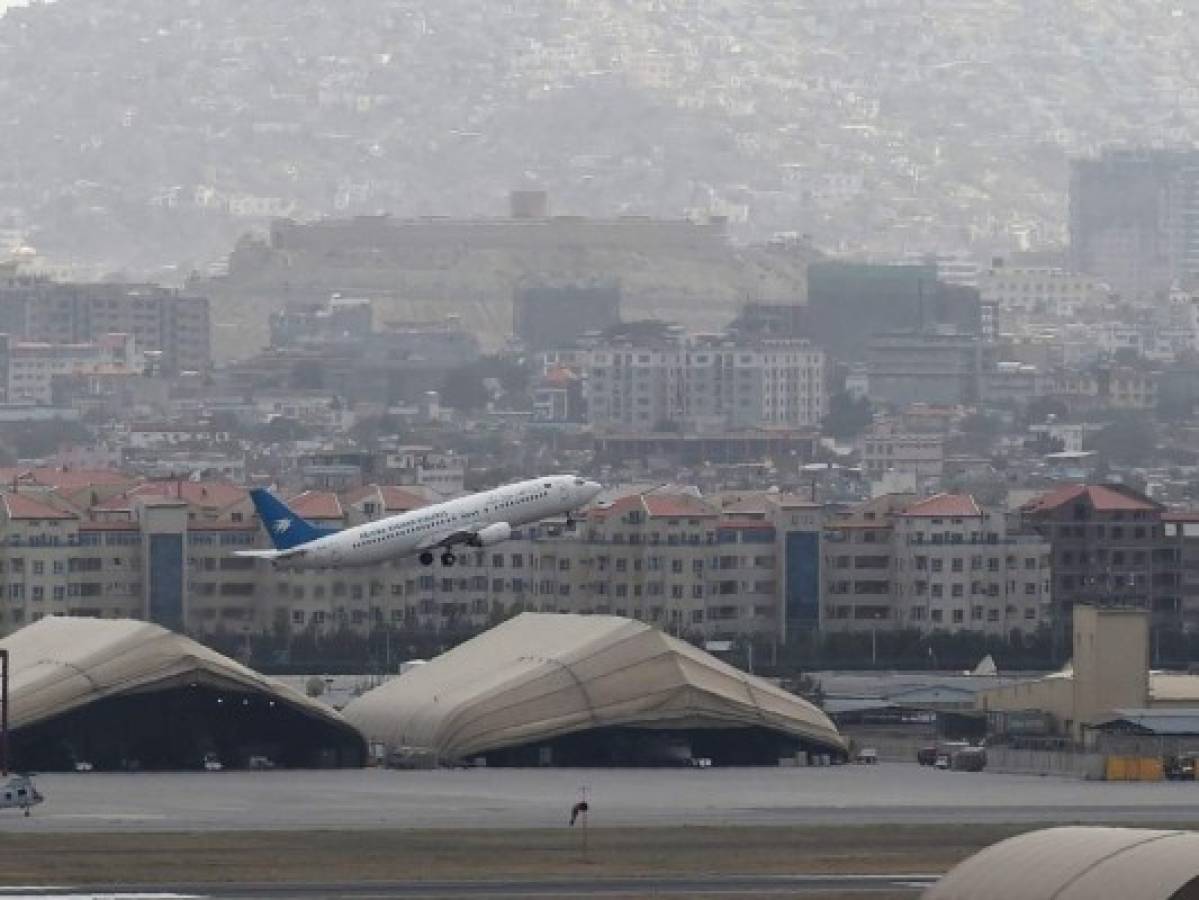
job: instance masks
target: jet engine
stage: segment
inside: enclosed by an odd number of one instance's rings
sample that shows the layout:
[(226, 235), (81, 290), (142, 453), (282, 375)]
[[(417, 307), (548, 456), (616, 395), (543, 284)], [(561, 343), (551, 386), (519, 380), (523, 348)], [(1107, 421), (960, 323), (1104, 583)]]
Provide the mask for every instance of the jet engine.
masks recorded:
[(477, 531), (471, 544), (477, 547), (485, 547), (510, 539), (512, 532), (511, 526), (505, 522), (500, 522), (485, 526)]

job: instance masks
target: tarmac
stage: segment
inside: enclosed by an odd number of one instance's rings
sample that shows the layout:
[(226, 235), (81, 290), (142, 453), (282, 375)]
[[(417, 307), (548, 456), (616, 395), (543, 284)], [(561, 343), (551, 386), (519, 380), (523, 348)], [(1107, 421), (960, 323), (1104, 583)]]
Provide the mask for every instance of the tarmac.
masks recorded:
[(827, 896), (829, 892), (904, 895), (912, 895), (934, 883), (935, 877), (900, 875), (833, 875), (825, 876), (706, 876), (702, 878), (613, 878), (436, 882), (378, 882), (335, 884), (234, 885), (172, 886), (136, 889), (124, 887), (76, 889), (68, 887), (36, 888), (0, 888), (1, 900), (292, 900), (383, 900), (388, 897), (427, 900), (505, 900), (530, 897), (578, 898), (647, 897), (762, 897)]
[(1127, 783), (1091, 782), (1062, 778), (940, 771), (911, 764), (806, 768), (586, 770), (488, 769), (416, 771), (362, 770), (189, 773), (169, 774), (46, 774), (34, 778), (46, 801), (25, 818), (16, 810), (0, 810), (0, 831), (59, 832), (481, 828), (538, 828), (565, 825), (571, 807), (585, 789), (590, 803), (590, 827), (706, 825), (711, 826), (766, 826), (991, 823), (1032, 824), (1081, 823), (1184, 825), (1199, 822), (1199, 782)]

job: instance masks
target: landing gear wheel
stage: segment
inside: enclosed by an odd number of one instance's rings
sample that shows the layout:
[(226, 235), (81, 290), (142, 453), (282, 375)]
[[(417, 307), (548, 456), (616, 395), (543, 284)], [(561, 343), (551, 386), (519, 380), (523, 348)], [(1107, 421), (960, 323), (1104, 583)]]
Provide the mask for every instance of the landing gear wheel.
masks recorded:
[(445, 566), (449, 567), (454, 565), (456, 561), (455, 555), (450, 551), (446, 551), (441, 556), (441, 563)]
[(434, 560), (434, 555), (428, 551), (423, 551), (418, 558), (420, 563), (425, 566), (428, 566), (432, 564)]

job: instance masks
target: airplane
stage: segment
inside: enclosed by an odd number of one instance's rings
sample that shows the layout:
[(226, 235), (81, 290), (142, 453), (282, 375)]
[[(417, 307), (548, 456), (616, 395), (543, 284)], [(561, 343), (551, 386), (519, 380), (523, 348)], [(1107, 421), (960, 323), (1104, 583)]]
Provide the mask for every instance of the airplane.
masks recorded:
[(599, 483), (575, 476), (557, 475), (523, 481), (342, 530), (321, 528), (304, 520), (264, 488), (251, 490), (251, 497), (274, 545), (274, 549), (235, 551), (235, 555), (269, 560), (276, 565), (291, 568), (325, 568), (366, 566), (415, 554), (423, 566), (431, 565), (438, 550), (442, 565), (451, 566), (456, 562), (455, 546), (482, 548), (509, 539), (514, 528), (557, 515), (567, 515), (589, 502), (603, 489)]
[(44, 797), (37, 790), (29, 776), (25, 775), (12, 775), (4, 785), (0, 787), (0, 809), (22, 809), (25, 816), (29, 817), (31, 807), (44, 802)]

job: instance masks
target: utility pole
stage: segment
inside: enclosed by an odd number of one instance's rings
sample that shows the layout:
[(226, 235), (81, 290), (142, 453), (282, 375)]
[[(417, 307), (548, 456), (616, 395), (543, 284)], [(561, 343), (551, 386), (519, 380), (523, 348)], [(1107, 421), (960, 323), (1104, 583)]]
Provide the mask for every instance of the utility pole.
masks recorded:
[(0, 776), (7, 776), (9, 767), (9, 650), (0, 648)]

